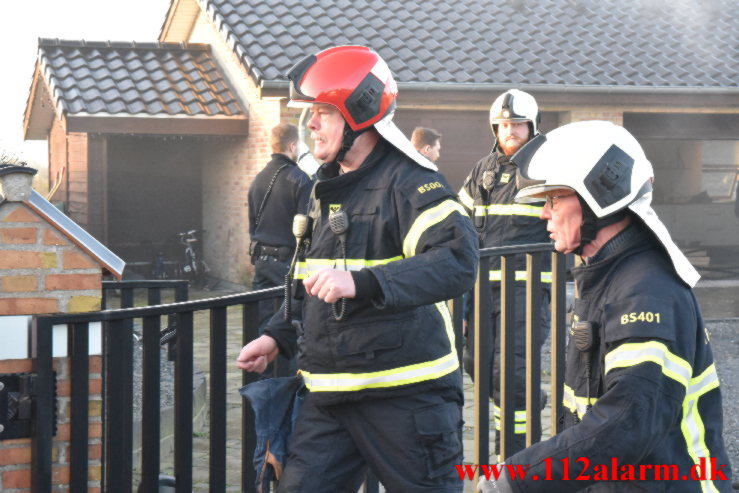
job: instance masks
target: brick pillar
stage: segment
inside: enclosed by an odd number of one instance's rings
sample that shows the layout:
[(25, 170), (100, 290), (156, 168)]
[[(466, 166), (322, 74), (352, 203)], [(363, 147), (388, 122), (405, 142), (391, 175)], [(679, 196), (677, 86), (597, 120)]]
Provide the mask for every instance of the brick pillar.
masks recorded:
[[(3, 317), (12, 316), (20, 317), (46, 313), (94, 311), (100, 309), (102, 289), (102, 269), (95, 260), (24, 203), (10, 202), (0, 205), (0, 331), (3, 327)], [(54, 358), (53, 365), (57, 375), (58, 402), (57, 413), (57, 434), (54, 439), (52, 451), (54, 491), (69, 491), (70, 466), (70, 363), (67, 357)], [(102, 467), (102, 356), (91, 356), (90, 361), (89, 396), (89, 479), (87, 491), (100, 492)], [(31, 438), (0, 440), (0, 491), (7, 493), (29, 492), (31, 484)], [(27, 346), (24, 353), (19, 353), (18, 357), (0, 360), (0, 373), (31, 372), (33, 359), (28, 358)]]

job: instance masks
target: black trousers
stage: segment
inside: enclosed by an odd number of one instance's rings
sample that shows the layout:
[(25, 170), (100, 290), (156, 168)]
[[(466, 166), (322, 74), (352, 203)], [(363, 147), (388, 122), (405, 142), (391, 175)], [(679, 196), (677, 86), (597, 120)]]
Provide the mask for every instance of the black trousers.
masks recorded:
[(379, 399), (367, 399), (356, 402), (324, 406), (316, 405), (312, 394), (308, 394), (302, 406), (289, 446), (290, 451), (284, 474), (278, 485), (277, 493), (356, 493), (364, 479), (369, 465), (389, 493), (412, 493), (416, 492), (461, 493), (464, 487), (455, 466), (462, 463), (462, 397), (457, 389), (427, 391), (405, 396)]
[[(285, 279), (289, 266), (288, 261), (280, 261), (277, 257), (264, 255), (258, 257), (254, 263), (255, 269), (255, 275), (252, 284), (252, 289), (255, 290), (265, 289), (284, 285)], [(267, 322), (275, 312), (279, 305), (273, 300), (263, 300), (259, 302), (259, 333), (261, 334)]]
[[(515, 378), (515, 384), (514, 404), (516, 411), (516, 431), (513, 442), (513, 453), (525, 448), (526, 437), (525, 432), (526, 422), (525, 418), (526, 400), (526, 292), (525, 283), (517, 281), (515, 289), (515, 352), (514, 356)], [(491, 321), (492, 329), (491, 346), (485, 350), (492, 355), (491, 382), (492, 382), (490, 396), (493, 400), (496, 428), (499, 422), (500, 388), (501, 296), (501, 290), (498, 285), (492, 288), (492, 308)], [(468, 326), (465, 341), (466, 345), (463, 360), (465, 370), (474, 381), (474, 322)], [(550, 311), (549, 307), (550, 295), (549, 289), (543, 289), (541, 303), (541, 342), (544, 343), (550, 327)], [(496, 454), (499, 449), (499, 434), (496, 434)]]
[[(255, 262), (255, 274), (252, 284), (252, 289), (255, 290), (271, 288), (277, 286), (284, 286), (285, 278), (289, 268), (289, 262), (280, 260), (274, 256), (269, 256), (263, 255), (258, 257)], [(280, 304), (279, 300), (272, 299), (259, 301), (259, 334), (261, 335), (267, 323), (279, 308)], [(297, 370), (296, 358), (289, 360), (280, 355), (276, 361), (279, 369), (277, 373), (283, 376), (294, 375)], [(261, 375), (264, 379), (273, 376), (275, 370), (272, 362)]]

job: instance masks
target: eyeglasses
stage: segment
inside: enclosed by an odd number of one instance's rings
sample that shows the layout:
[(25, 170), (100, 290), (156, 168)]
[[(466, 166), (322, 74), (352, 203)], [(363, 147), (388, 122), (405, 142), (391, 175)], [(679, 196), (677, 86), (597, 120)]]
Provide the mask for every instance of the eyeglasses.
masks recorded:
[(560, 199), (576, 195), (573, 193), (568, 193), (570, 194), (554, 195), (550, 195), (546, 196), (546, 203), (549, 207), (550, 209), (554, 209), (554, 199)]

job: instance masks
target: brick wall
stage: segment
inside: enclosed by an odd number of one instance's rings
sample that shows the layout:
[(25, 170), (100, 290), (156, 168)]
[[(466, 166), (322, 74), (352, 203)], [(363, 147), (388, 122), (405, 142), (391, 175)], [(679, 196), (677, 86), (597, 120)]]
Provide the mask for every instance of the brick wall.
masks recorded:
[(248, 190), (255, 176), (270, 159), (269, 137), (271, 128), (284, 121), (297, 124), (297, 111), (285, 107), (284, 99), (260, 99), (260, 92), (253, 80), (245, 71), (239, 60), (205, 16), (201, 14), (188, 42), (209, 43), (216, 58), (241, 99), (249, 118), (248, 136), (241, 138), (211, 139), (203, 144), (203, 223), (206, 230), (205, 245), (205, 257), (215, 276), (234, 282), (250, 285), (253, 271), (248, 254), (249, 247), (247, 197)]
[(94, 311), (100, 309), (102, 272), (96, 261), (75, 245), (23, 203), (7, 203), (0, 206), (0, 315), (29, 315), (43, 313)]
[(67, 152), (68, 166), (67, 173), (68, 179), (67, 214), (83, 228), (87, 229), (89, 223), (88, 210), (88, 139), (87, 133), (69, 133), (67, 136)]
[(61, 201), (65, 202), (65, 211), (72, 219), (86, 229), (89, 221), (88, 211), (88, 135), (84, 133), (67, 133), (61, 121), (55, 116), (49, 136), (49, 184), (53, 183), (60, 169), (66, 166), (64, 181), (52, 198), (54, 202)]
[[(50, 186), (54, 183), (60, 170), (67, 165), (67, 143), (65, 131), (60, 120), (55, 116), (53, 120), (49, 135), (48, 148), (49, 157), (48, 174), (48, 178)], [(68, 188), (67, 183), (68, 176), (65, 174), (64, 180), (52, 198), (55, 202), (67, 200), (67, 192)]]
[[(24, 203), (10, 202), (0, 205), (0, 316), (66, 312), (81, 312), (100, 309), (102, 272), (99, 263), (65, 237)], [(69, 491), (70, 387), (68, 358), (55, 358), (53, 365), (57, 372), (58, 404), (57, 435), (54, 440), (52, 451), (54, 491)], [(89, 445), (90, 472), (88, 492), (100, 492), (102, 438), (102, 378), (102, 358), (94, 355), (90, 358)], [(30, 491), (32, 474), (30, 469), (31, 445), (29, 438), (0, 441), (0, 492), (17, 493)], [(0, 373), (32, 372), (32, 358), (0, 360)]]
[[(69, 359), (65, 358), (55, 358), (53, 364), (54, 369), (57, 373), (58, 405), (57, 412), (57, 433), (52, 445), (52, 492), (67, 492), (70, 475), (70, 387)], [(102, 359), (99, 355), (90, 358), (89, 402), (88, 453), (89, 461), (88, 492), (97, 493), (101, 492), (102, 460)], [(4, 493), (25, 493), (30, 492), (32, 478), (31, 465), (31, 444), (29, 438), (5, 440), (0, 443), (0, 490)], [(0, 373), (32, 372), (32, 360), (28, 359), (0, 360)]]

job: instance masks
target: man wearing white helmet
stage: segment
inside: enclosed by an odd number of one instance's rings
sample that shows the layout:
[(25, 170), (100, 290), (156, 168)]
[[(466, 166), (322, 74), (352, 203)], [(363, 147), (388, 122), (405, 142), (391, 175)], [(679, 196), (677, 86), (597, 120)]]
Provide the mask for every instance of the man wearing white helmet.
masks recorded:
[[(511, 245), (549, 242), (545, 226), (538, 219), (541, 207), (513, 203), (517, 190), (516, 178), (518, 171), (515, 155), (520, 148), (539, 134), (539, 109), (534, 97), (522, 91), (513, 89), (500, 95), (493, 103), (490, 110), (490, 125), (497, 141), (491, 153), (476, 164), (467, 178), (459, 194), (460, 200), (471, 214), (483, 248)], [(516, 374), (514, 441), (507, 450), (517, 451), (525, 448), (526, 430), (526, 399), (525, 390), (526, 364), (525, 351), (526, 267), (524, 255), (517, 255), (515, 267), (515, 306), (516, 329), (514, 362)], [(500, 404), (501, 276), (500, 257), (492, 257), (489, 275), (492, 287), (492, 328), (491, 347), (485, 350), (492, 355), (492, 381), (491, 396), (494, 400), (495, 427), (499, 429)], [(545, 340), (549, 322), (549, 286), (551, 282), (550, 258), (547, 254), (542, 259), (541, 341)], [(464, 365), (467, 372), (474, 378), (474, 324), (468, 324)], [(467, 304), (467, 320), (471, 314), (471, 296)], [(496, 449), (499, 441), (499, 436), (496, 440)]]
[(640, 145), (628, 131), (609, 122), (589, 121), (568, 124), (548, 134), (544, 143), (531, 153), (529, 163), (521, 163), (521, 189), (516, 198), (522, 202), (546, 201), (541, 213), (557, 251), (578, 253), (584, 262), (573, 270), (577, 291), (567, 352), (564, 395), (564, 430), (549, 440), (537, 443), (505, 460), (507, 464), (527, 465), (524, 480), (503, 472), (498, 481), (481, 479), (477, 490), (485, 492), (566, 492), (586, 490), (590, 492), (730, 492), (731, 472), (722, 436), (721, 392), (707, 332), (692, 288), (700, 277), (671, 239), (669, 234), (651, 207), (653, 170)]

